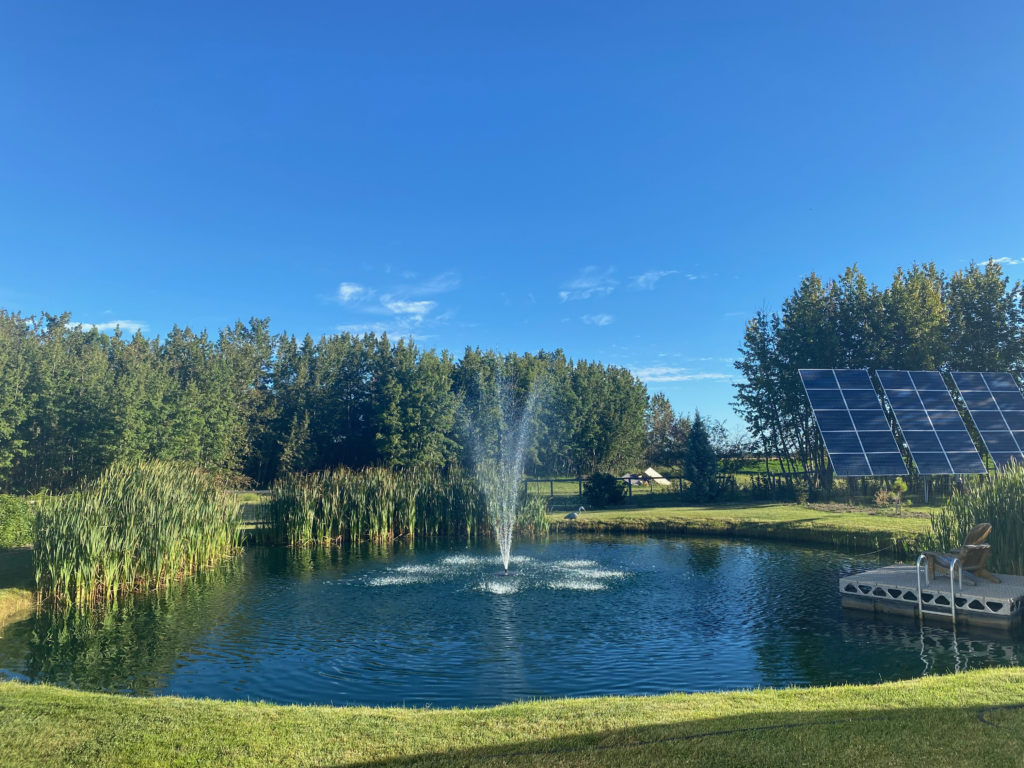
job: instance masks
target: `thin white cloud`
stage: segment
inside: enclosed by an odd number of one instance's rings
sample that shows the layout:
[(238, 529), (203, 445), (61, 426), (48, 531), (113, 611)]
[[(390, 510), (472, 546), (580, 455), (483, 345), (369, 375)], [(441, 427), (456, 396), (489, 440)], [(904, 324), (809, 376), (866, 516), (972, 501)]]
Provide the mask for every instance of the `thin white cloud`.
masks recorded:
[(124, 332), (133, 334), (139, 331), (147, 331), (149, 328), (147, 324), (136, 321), (128, 320), (117, 320), (109, 322), (96, 324), (86, 323), (82, 325), (87, 329), (95, 329), (101, 332), (112, 332), (119, 328)]
[(338, 294), (338, 300), (345, 303), (367, 297), (370, 292), (365, 287), (355, 283), (343, 282), (339, 285)]
[(996, 263), (1012, 265), (1018, 265), (1024, 263), (1024, 259), (1014, 259), (1007, 257), (1002, 257), (994, 260), (995, 264)]
[(451, 291), (457, 288), (460, 282), (459, 277), (453, 273), (444, 273), (429, 279), (419, 284), (407, 286), (401, 286), (393, 292), (397, 294), (414, 296), (421, 295), (428, 295), (447, 292)]
[(640, 289), (653, 289), (657, 281), (666, 276), (677, 273), (676, 269), (666, 271), (648, 271), (641, 275), (633, 277), (634, 285)]
[(387, 309), (396, 314), (423, 316), (427, 314), (437, 307), (437, 302), (425, 300), (419, 301), (407, 301), (395, 299), (389, 295), (385, 295), (381, 297), (381, 304)]
[(598, 314), (596, 315), (585, 315), (581, 318), (584, 323), (602, 326), (608, 326), (613, 320), (613, 316), (606, 314)]
[[(351, 282), (341, 282), (337, 295), (339, 303), (359, 313), (388, 316), (394, 320), (377, 323), (362, 323), (338, 326), (339, 330), (355, 333), (373, 332), (378, 333), (385, 331), (401, 335), (406, 335), (427, 326), (443, 324), (455, 313), (452, 309), (431, 319), (430, 315), (439, 307), (438, 301), (414, 298), (455, 290), (459, 284), (459, 277), (453, 273), (444, 273), (418, 283), (394, 285), (379, 295), (378, 301), (369, 301), (378, 295), (378, 291), (360, 284)], [(415, 275), (407, 271), (406, 275)]]
[(732, 380), (732, 375), (720, 373), (696, 372), (686, 368), (655, 366), (653, 367), (634, 369), (633, 373), (639, 378), (648, 382), (668, 382), (706, 380), (727, 381)]
[(602, 273), (595, 267), (587, 267), (574, 279), (567, 283), (559, 293), (560, 301), (588, 299), (594, 296), (600, 296), (610, 294), (619, 283), (610, 277), (614, 270), (610, 268)]

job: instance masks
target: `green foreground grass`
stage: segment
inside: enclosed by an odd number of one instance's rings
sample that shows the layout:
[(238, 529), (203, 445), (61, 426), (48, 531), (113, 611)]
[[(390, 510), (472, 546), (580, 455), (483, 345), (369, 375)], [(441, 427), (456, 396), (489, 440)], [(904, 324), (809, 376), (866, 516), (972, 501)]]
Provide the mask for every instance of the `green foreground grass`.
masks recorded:
[(1024, 668), (1002, 668), (877, 685), (641, 697), (549, 700), (470, 710), (386, 709), (281, 706), (161, 697), (144, 699), (69, 691), (47, 686), (0, 682), (0, 766), (454, 766), (878, 766), (1021, 766), (1024, 754)]
[[(898, 554), (911, 553), (921, 548), (930, 532), (930, 520), (925, 517), (897, 517), (858, 511), (824, 511), (792, 504), (768, 504), (752, 506), (748, 504), (734, 506), (674, 507), (585, 512), (577, 520), (564, 520), (564, 512), (548, 515), (551, 531), (606, 533), (632, 532), (639, 533), (664, 533), (752, 537), (855, 547), (861, 549), (890, 549)], [(917, 514), (931, 510), (914, 508)]]

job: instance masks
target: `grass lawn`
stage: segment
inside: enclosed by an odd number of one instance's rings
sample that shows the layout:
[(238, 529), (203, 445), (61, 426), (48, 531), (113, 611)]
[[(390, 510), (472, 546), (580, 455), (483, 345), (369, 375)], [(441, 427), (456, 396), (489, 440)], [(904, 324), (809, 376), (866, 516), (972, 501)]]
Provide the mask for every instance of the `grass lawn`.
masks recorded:
[[(748, 505), (693, 507), (671, 507), (585, 512), (576, 520), (564, 520), (564, 512), (548, 515), (552, 531), (587, 532), (642, 532), (740, 536), (849, 546), (874, 549), (891, 548), (898, 553), (908, 553), (917, 550), (930, 531), (930, 520), (925, 517), (894, 517), (869, 513), (868, 507), (857, 511), (827, 511), (791, 504)], [(913, 507), (915, 514), (931, 512), (930, 508)]]
[(878, 685), (642, 697), (551, 700), (467, 710), (293, 707), (160, 697), (144, 699), (74, 692), (46, 686), (0, 683), (0, 766), (399, 766), (858, 766), (1021, 766), (1024, 754), (1024, 668), (1002, 668)]

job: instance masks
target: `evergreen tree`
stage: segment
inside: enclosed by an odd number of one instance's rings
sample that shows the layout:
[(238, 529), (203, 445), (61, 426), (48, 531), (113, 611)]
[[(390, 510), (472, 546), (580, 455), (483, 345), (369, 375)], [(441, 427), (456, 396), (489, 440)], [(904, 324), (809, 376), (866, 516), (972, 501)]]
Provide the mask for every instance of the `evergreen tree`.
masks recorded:
[(690, 483), (689, 489), (694, 499), (699, 502), (710, 501), (717, 493), (717, 478), (719, 463), (704, 420), (696, 410), (688, 435), (684, 476)]

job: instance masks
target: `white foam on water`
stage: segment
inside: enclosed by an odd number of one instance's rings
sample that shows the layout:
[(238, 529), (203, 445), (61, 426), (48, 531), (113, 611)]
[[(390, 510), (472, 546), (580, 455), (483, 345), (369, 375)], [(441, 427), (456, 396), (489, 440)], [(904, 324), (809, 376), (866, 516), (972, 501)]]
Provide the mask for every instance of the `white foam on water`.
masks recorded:
[(405, 585), (424, 582), (423, 579), (412, 576), (385, 576), (368, 580), (368, 585), (373, 587), (386, 586)]
[(549, 587), (553, 589), (562, 589), (588, 591), (595, 591), (607, 589), (607, 585), (597, 581), (578, 579), (567, 579), (561, 581), (549, 583)]
[(626, 572), (597, 569), (580, 569), (573, 572), (579, 577), (595, 579), (612, 578), (621, 578), (627, 576)]
[(552, 564), (555, 567), (565, 569), (570, 569), (593, 568), (597, 567), (599, 563), (592, 560), (568, 560), (564, 561), (557, 561)]
[(427, 565), (407, 565), (405, 566), (401, 566), (395, 569), (399, 572), (404, 573), (412, 573), (435, 574), (440, 573), (442, 569), (440, 566)]
[(510, 579), (498, 581), (483, 582), (480, 586), (481, 590), (494, 594), (505, 595), (517, 592), (519, 588), (517, 581)]
[(495, 558), (488, 558), (465, 555), (452, 555), (444, 558), (441, 562), (447, 565), (473, 565), (488, 562), (493, 562)]

